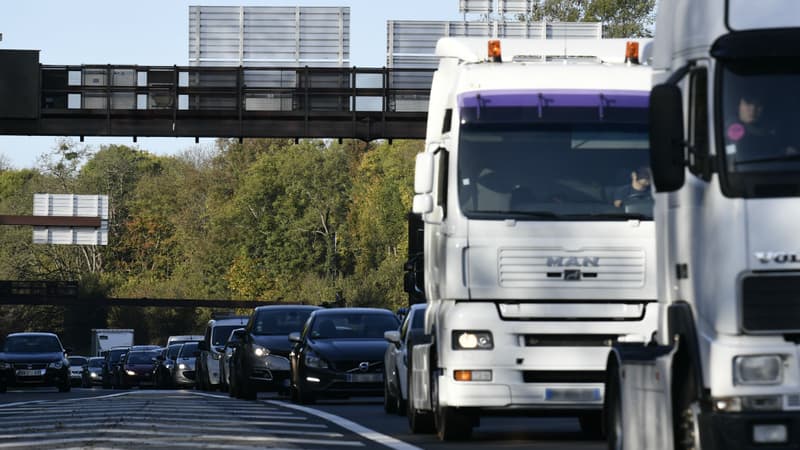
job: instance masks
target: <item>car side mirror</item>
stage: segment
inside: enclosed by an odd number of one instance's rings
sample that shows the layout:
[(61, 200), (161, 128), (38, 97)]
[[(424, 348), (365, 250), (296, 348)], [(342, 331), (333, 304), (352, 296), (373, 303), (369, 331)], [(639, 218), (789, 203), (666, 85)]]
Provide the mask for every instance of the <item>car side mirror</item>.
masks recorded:
[(653, 87), (650, 96), (649, 114), (650, 132), (650, 154), (653, 183), (657, 192), (672, 192), (681, 188), (685, 181), (685, 164), (686, 166), (684, 131), (683, 102), (680, 87), (673, 85), (664, 84)]
[(288, 339), (289, 341), (294, 343), (298, 343), (302, 342), (301, 336), (299, 332), (293, 332), (288, 335)]
[(392, 343), (399, 347), (400, 345), (400, 335), (399, 331), (395, 330), (391, 330), (389, 331), (385, 331), (384, 334), (384, 338), (391, 343)]

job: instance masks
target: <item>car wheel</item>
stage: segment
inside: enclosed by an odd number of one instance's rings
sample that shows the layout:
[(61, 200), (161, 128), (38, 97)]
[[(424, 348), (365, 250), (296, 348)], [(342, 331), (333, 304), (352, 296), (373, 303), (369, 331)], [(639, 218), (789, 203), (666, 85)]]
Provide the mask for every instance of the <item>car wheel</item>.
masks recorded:
[(296, 387), (296, 402), (300, 404), (311, 404), (315, 403), (315, 398), (313, 393), (309, 392), (307, 388), (304, 388), (302, 384), (298, 384)]
[(400, 385), (399, 375), (396, 375), (395, 381), (398, 388), (398, 395), (395, 397), (396, 401), (396, 405), (395, 407), (397, 415), (402, 416), (406, 414), (406, 401), (402, 397), (402, 393)]
[(384, 376), (384, 380), (383, 384), (384, 390), (384, 398), (383, 403), (384, 411), (388, 414), (392, 414), (397, 412), (397, 398), (393, 395), (391, 393), (389, 388), (388, 377)]

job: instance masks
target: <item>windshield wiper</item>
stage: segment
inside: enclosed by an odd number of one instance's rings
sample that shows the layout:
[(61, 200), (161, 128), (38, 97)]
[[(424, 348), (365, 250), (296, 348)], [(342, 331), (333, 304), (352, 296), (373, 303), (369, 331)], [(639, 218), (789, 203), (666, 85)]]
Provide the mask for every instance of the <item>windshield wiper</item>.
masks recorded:
[(577, 220), (604, 219), (629, 220), (653, 220), (652, 216), (639, 213), (597, 213), (593, 214), (570, 214), (561, 216), (564, 220), (568, 220), (572, 219)]
[(555, 219), (560, 219), (561, 216), (550, 211), (525, 211), (503, 210), (480, 210), (478, 211), (472, 211), (469, 213), (476, 215), (482, 215), (501, 216), (507, 218), (523, 217), (530, 218)]
[(796, 161), (800, 160), (800, 153), (788, 155), (778, 156), (763, 158), (751, 159), (739, 161), (738, 160), (733, 162), (734, 165), (739, 165), (759, 163), (773, 162), (782, 161)]

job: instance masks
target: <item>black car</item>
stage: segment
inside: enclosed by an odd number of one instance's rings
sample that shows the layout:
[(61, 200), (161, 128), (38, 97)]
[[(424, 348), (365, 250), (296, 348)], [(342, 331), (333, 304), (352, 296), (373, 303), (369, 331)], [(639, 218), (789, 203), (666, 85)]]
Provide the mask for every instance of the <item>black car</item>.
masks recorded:
[(160, 351), (160, 348), (148, 350), (131, 350), (123, 357), (120, 371), (119, 372), (119, 387), (124, 389), (135, 386), (155, 386), (153, 371)]
[(173, 387), (174, 374), (176, 367), (176, 360), (179, 352), (184, 342), (177, 342), (179, 343), (174, 343), (163, 349), (157, 357), (157, 360), (153, 369), (153, 377), (156, 387), (163, 388), (168, 388)]
[(396, 315), (389, 310), (372, 308), (338, 308), (313, 311), (301, 333), (291, 333), (289, 339), (295, 344), (290, 354), (291, 370), (291, 392), (293, 400), (300, 403), (311, 403), (320, 395), (347, 397), (357, 395), (383, 395), (384, 355), (388, 343), (384, 338), (384, 332), (397, 329), (399, 325)]
[(25, 333), (14, 333), (7, 335), (0, 353), (0, 392), (5, 392), (7, 387), (36, 386), (56, 386), (60, 392), (67, 392), (71, 390), (69, 363), (66, 356), (69, 349), (64, 349), (57, 335), (52, 333), (29, 332)]
[(230, 372), (229, 392), (233, 397), (249, 399), (255, 399), (258, 391), (288, 391), (290, 370), (289, 355), (292, 345), (288, 339), (289, 334), (300, 331), (313, 311), (321, 308), (307, 305), (273, 305), (255, 308), (244, 329), (234, 331), (229, 344), (235, 348), (227, 368)]
[(114, 347), (108, 350), (105, 356), (102, 368), (102, 387), (108, 389), (115, 385), (119, 370), (119, 364), (121, 359), (130, 349), (130, 347), (124, 346), (119, 347)]

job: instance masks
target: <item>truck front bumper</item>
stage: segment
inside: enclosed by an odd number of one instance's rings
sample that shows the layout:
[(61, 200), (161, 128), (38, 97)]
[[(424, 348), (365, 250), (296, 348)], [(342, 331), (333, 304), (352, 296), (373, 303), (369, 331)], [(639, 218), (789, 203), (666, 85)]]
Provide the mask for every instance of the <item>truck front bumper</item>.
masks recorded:
[[(702, 448), (716, 450), (755, 450), (767, 448), (774, 450), (795, 449), (800, 448), (800, 412), (775, 411), (777, 412), (768, 412), (714, 413), (716, 412), (701, 413), (699, 417), (699, 423), (702, 439)], [(773, 442), (764, 442), (764, 439), (771, 437)], [(785, 439), (781, 439), (782, 430), (785, 430)]]

